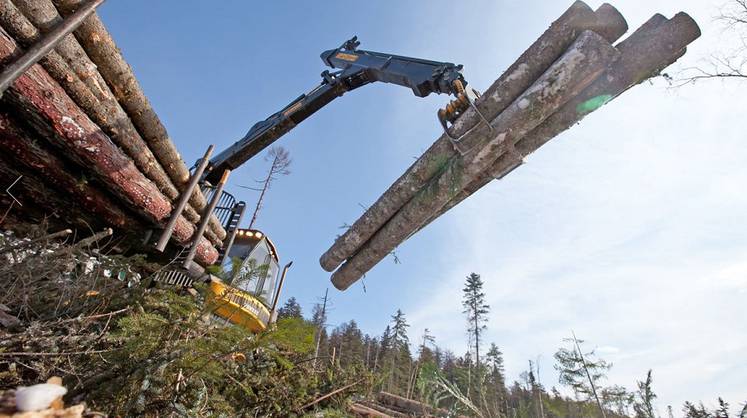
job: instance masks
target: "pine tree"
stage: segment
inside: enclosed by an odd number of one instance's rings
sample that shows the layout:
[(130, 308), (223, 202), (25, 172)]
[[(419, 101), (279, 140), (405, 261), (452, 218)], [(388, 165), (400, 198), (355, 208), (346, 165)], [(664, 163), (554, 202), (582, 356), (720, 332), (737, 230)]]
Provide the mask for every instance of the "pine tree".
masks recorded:
[(388, 384), (388, 390), (398, 392), (404, 394), (409, 380), (411, 364), (411, 357), (409, 349), (409, 339), (407, 333), (407, 328), (409, 328), (404, 314), (399, 308), (393, 316), (390, 325), (390, 332), (387, 350), (389, 379)]
[(729, 404), (726, 402), (720, 397), (719, 396), (718, 401), (719, 406), (715, 412), (715, 417), (713, 418), (728, 418), (730, 417), (729, 412)]
[(288, 151), (282, 147), (277, 146), (271, 148), (265, 158), (266, 162), (272, 160), (270, 168), (264, 180), (257, 182), (263, 185), (260, 190), (244, 186), (240, 186), (247, 188), (260, 191), (260, 194), (248, 228), (251, 229), (255, 223), (262, 207), (265, 196), (274, 181), (277, 180), (277, 176), (290, 174), (289, 168), (291, 161)]
[(602, 403), (607, 407), (615, 410), (618, 415), (629, 417), (629, 411), (630, 405), (634, 404), (635, 395), (627, 391), (627, 389), (618, 385), (612, 385), (601, 390)]
[(685, 413), (684, 418), (714, 418), (712, 414), (706, 409), (702, 402), (697, 406), (692, 403), (688, 401), (684, 404), (683, 411)]
[(638, 400), (634, 403), (635, 418), (656, 418), (653, 405), (653, 401), (657, 396), (652, 389), (652, 370), (649, 370), (645, 380), (637, 382), (638, 390), (637, 396)]
[(495, 343), (491, 343), (490, 347), (486, 355), (487, 376), (486, 377), (487, 386), (486, 397), (486, 403), (495, 411), (494, 415), (499, 416), (506, 413), (504, 406), (506, 397), (505, 380), (505, 373), (503, 357), (502, 353)]
[(489, 306), (485, 302), (485, 295), (482, 290), (483, 284), (479, 274), (471, 273), (467, 278), (463, 292), (464, 295), (462, 304), (464, 308), (463, 313), (467, 314), (468, 330), (471, 340), (474, 344), (475, 358), (475, 364), (479, 370), (480, 365), (480, 359), (479, 352), (481, 336), (486, 329), (487, 315), (489, 312)]
[(302, 318), (302, 311), (300, 305), (294, 297), (290, 297), (286, 302), (283, 307), (278, 310), (278, 318)]
[(593, 350), (587, 353), (583, 353), (581, 349), (582, 340), (577, 340), (574, 334), (573, 338), (563, 340), (572, 343), (572, 349), (560, 348), (554, 355), (557, 362), (555, 368), (559, 373), (559, 382), (564, 385), (569, 386), (577, 396), (582, 395), (587, 401), (591, 400), (595, 400), (603, 417), (606, 417), (597, 389), (600, 381), (606, 377), (606, 371), (610, 369), (612, 365), (602, 359), (594, 360), (595, 355)]
[(407, 328), (409, 328), (409, 324), (407, 324), (405, 316), (403, 312), (399, 308), (396, 313), (392, 316), (391, 327), (391, 340), (393, 347), (398, 348), (404, 347), (409, 345), (409, 339), (407, 333)]
[(389, 325), (387, 325), (383, 333), (375, 355), (374, 364), (374, 371), (378, 370), (380, 362), (387, 357), (391, 341), (391, 330)]

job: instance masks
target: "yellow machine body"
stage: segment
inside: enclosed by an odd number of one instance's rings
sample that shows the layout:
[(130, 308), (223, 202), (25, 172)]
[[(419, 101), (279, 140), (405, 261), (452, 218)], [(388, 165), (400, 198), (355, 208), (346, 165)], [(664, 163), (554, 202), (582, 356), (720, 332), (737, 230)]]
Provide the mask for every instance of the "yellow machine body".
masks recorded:
[[(210, 309), (217, 319), (245, 328), (255, 333), (264, 331), (273, 320), (273, 316), (271, 303), (277, 300), (279, 268), (279, 260), (275, 246), (263, 232), (251, 229), (238, 229), (232, 248), (222, 264), (225, 274), (224, 279), (212, 277), (208, 287), (207, 302)], [(266, 266), (266, 274), (248, 274), (252, 269), (261, 266)]]
[(220, 279), (214, 278), (209, 282), (208, 293), (208, 308), (217, 316), (233, 324), (244, 328), (256, 333), (264, 331), (270, 322), (271, 314), (268, 308), (258, 299), (249, 293), (226, 284)]

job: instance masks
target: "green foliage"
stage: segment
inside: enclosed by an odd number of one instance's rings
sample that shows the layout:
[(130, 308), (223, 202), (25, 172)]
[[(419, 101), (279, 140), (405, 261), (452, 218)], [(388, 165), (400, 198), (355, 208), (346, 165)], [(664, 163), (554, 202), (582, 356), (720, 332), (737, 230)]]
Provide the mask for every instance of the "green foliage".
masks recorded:
[(636, 394), (637, 399), (634, 405), (635, 418), (656, 418), (653, 405), (654, 401), (657, 396), (652, 389), (652, 370), (649, 370), (645, 380), (637, 382), (638, 390)]
[(296, 297), (290, 297), (286, 302), (278, 311), (278, 318), (303, 318), (301, 307), (295, 298)]
[[(656, 397), (650, 372), (633, 393), (621, 386), (601, 386), (610, 364), (595, 357), (593, 351), (582, 355), (580, 346), (559, 349), (555, 356), (561, 381), (582, 396), (574, 400), (563, 396), (554, 388), (547, 392), (531, 364), (523, 382), (507, 387), (502, 353), (496, 344), (490, 344), (484, 362), (478, 363), (479, 345), (461, 357), (439, 348), (427, 329), (418, 343), (416, 355), (411, 354), (406, 316), (398, 309), (381, 337), (365, 335), (354, 321), (342, 323), (327, 336), (324, 313), (317, 307), (310, 322), (304, 319), (295, 298), (289, 299), (278, 322), (266, 332), (255, 335), (243, 329), (211, 322), (200, 297), (162, 288), (146, 291), (136, 285), (139, 277), (146, 277), (147, 264), (140, 258), (97, 256), (92, 268), (85, 267), (92, 255), (80, 249), (51, 246), (54, 257), (35, 249), (10, 265), (0, 266), (0, 283), (10, 290), (1, 301), (9, 306), (10, 314), (20, 316), (24, 326), (12, 331), (0, 330), (1, 351), (23, 351), (45, 353), (83, 353), (74, 355), (0, 357), (0, 389), (40, 382), (52, 375), (63, 375), (71, 399), (83, 399), (94, 409), (116, 416), (255, 416), (272, 417), (305, 416), (345, 417), (349, 398), (372, 397), (372, 390), (386, 390), (442, 409), (439, 416), (465, 415), (498, 418), (567, 418), (600, 416), (598, 407), (590, 401), (590, 386), (586, 373), (588, 369), (608, 418), (654, 418)], [(464, 308), (469, 317), (471, 343), (478, 342), (489, 312), (479, 275), (471, 274), (465, 286)], [(728, 418), (728, 404), (721, 399), (713, 411), (700, 404), (686, 403), (685, 418)], [(314, 400), (351, 384), (349, 388), (319, 402)], [(315, 357), (316, 335), (319, 340), (320, 354)], [(31, 288), (37, 292), (22, 297)]]
[(485, 294), (482, 289), (483, 283), (479, 274), (471, 273), (466, 279), (465, 287), (463, 289), (463, 299), (462, 304), (464, 308), (463, 313), (467, 315), (468, 330), (468, 334), (475, 350), (476, 364), (479, 369), (480, 363), (480, 359), (479, 355), (480, 349), (480, 338), (486, 329), (487, 317), (489, 310), (489, 306), (485, 302)]
[[(111, 412), (124, 415), (133, 414), (174, 413), (179, 415), (200, 416), (216, 415), (229, 416), (287, 416), (323, 392), (355, 377), (344, 373), (332, 374), (315, 374), (303, 360), (313, 349), (313, 325), (299, 318), (287, 318), (279, 321), (275, 329), (256, 336), (241, 328), (216, 326), (207, 323), (193, 298), (166, 292), (147, 295), (140, 313), (120, 320), (118, 330), (111, 338), (120, 347), (105, 359), (111, 364), (119, 365), (119, 372), (109, 378), (105, 387), (117, 389), (113, 391), (100, 390), (88, 401), (100, 408), (106, 406)], [(324, 404), (339, 403), (339, 398), (332, 398)]]
[(267, 333), (266, 340), (270, 342), (280, 349), (294, 352), (300, 354), (309, 354), (313, 352), (315, 347), (314, 338), (315, 329), (314, 324), (297, 317), (280, 318), (272, 331)]
[[(571, 348), (560, 348), (554, 355), (557, 362), (556, 369), (559, 373), (559, 382), (564, 385), (568, 386), (573, 390), (575, 394), (583, 396), (585, 400), (590, 400), (593, 396), (593, 386), (598, 386), (601, 380), (606, 378), (606, 372), (611, 368), (611, 364), (601, 359), (597, 359), (593, 350), (583, 354), (573, 343)], [(572, 343), (574, 340), (566, 338), (565, 342)], [(583, 343), (583, 340), (578, 340), (579, 345)]]

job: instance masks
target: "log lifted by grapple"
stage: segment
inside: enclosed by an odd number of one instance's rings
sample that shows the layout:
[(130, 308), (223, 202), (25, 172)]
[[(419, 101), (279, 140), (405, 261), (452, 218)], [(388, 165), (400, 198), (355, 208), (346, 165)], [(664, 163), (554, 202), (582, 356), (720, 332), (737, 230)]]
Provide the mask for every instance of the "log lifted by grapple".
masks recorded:
[(630, 88), (652, 77), (684, 55), (687, 46), (701, 35), (698, 26), (686, 13), (678, 13), (670, 20), (657, 13), (625, 40), (612, 46), (627, 30), (625, 19), (615, 8), (607, 4), (594, 11), (578, 0), (489, 87), (411, 167), (321, 256), (320, 265), (332, 273), (332, 282), (340, 291), (348, 288), (408, 238), (492, 180), (502, 178), (522, 164), (525, 157), (553, 138)]

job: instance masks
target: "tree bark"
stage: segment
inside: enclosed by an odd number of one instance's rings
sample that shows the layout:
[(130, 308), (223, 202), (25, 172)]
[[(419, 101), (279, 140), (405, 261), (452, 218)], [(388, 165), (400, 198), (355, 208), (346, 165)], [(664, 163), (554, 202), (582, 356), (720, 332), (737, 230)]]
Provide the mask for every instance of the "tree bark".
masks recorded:
[(357, 417), (383, 418), (393, 418), (393, 415), (388, 415), (382, 412), (363, 405), (356, 403), (354, 403), (348, 406), (348, 411), (353, 413)]
[(475, 179), (478, 174), (488, 169), (501, 154), (591, 83), (617, 56), (617, 51), (602, 37), (591, 31), (584, 31), (562, 57), (557, 61), (529, 88), (491, 122), (492, 132), (482, 125), (472, 130), (470, 151), (464, 155), (453, 156), (444, 163), (444, 168), (398, 212), (353, 256), (346, 261), (332, 276), (332, 282), (339, 289), (344, 290), (356, 281), (409, 236), (422, 224)]
[[(61, 41), (51, 53), (40, 62), (48, 72), (86, 113), (135, 163), (138, 168), (172, 201), (178, 198), (179, 192), (136, 129), (128, 116), (117, 101), (94, 64), (74, 37), (70, 35)], [(28, 47), (40, 39), (43, 32), (47, 32), (62, 21), (53, 4), (48, 0), (15, 0), (16, 6), (9, 0), (0, 0), (0, 24), (21, 44)], [(187, 206), (184, 213), (185, 217), (193, 223), (198, 223), (201, 217), (193, 207)], [(209, 230), (206, 235), (215, 245), (221, 245), (222, 241), (213, 230)]]
[[(75, 177), (60, 159), (41, 147), (38, 142), (4, 111), (0, 111), (0, 149), (4, 155), (11, 157), (17, 163), (36, 173), (47, 184), (46, 188), (53, 187), (71, 197), (93, 215), (102, 219), (108, 225), (120, 228), (141, 228), (140, 224), (128, 216), (107, 196), (87, 182)], [(66, 208), (68, 204), (61, 207)]]
[[(81, 110), (45, 70), (38, 64), (31, 67), (24, 75), (19, 78), (5, 94), (4, 99), (11, 103), (40, 136), (59, 148), (72, 160), (79, 165), (88, 169), (104, 184), (108, 184), (111, 192), (137, 214), (153, 224), (162, 225), (172, 210), (170, 203), (151, 182), (140, 173), (132, 162)], [(0, 61), (6, 62), (20, 52), (13, 41), (4, 30), (0, 30)], [(181, 216), (175, 231), (175, 236), (180, 243), (187, 243), (194, 231), (194, 226)], [(218, 256), (217, 252), (212, 246), (200, 241), (200, 263), (212, 264)]]
[[(189, 179), (189, 172), (164, 127), (141, 88), (131, 68), (122, 55), (111, 36), (95, 12), (74, 32), (76, 37), (128, 115), (178, 189), (183, 191)], [(54, 4), (63, 16), (68, 16), (84, 3), (83, 0), (53, 0)], [(199, 189), (196, 189), (190, 197), (190, 204), (199, 212), (203, 210), (207, 204), (205, 197)], [(211, 216), (210, 227), (220, 240), (226, 239), (226, 233), (215, 216)]]
[[(540, 36), (521, 56), (518, 60), (503, 73), (477, 101), (476, 105), (488, 120), (492, 120), (505, 109), (552, 65), (568, 48), (583, 30), (599, 30), (611, 42), (619, 38), (628, 29), (625, 20), (612, 6), (604, 5), (595, 13), (583, 2), (577, 1)], [(450, 140), (444, 133), (341, 237), (320, 257), (320, 264), (326, 271), (332, 271), (361, 248), (391, 217), (435, 176), (442, 171), (449, 160), (458, 154)], [(485, 129), (475, 111), (471, 109), (456, 121), (451, 130), (454, 137), (461, 137), (474, 126), (478, 126), (473, 132)], [(467, 137), (467, 148), (472, 145)]]
[[(88, 222), (95, 229), (103, 224), (89, 213), (79, 210), (78, 206), (65, 201), (61, 195), (54, 190), (47, 188), (44, 183), (27, 170), (16, 166), (12, 160), (0, 153), (0, 178), (9, 180), (9, 182), (21, 177), (19, 181), (13, 186), (13, 195), (22, 205), (17, 204), (11, 197), (4, 193), (0, 194), (0, 225), (4, 225), (3, 217), (9, 205), (11, 205), (7, 220), (11, 219), (10, 224), (15, 224), (17, 219), (29, 219), (40, 222), (46, 220), (51, 225), (68, 227), (72, 224), (83, 228)], [(59, 209), (64, 207), (64, 211)]]
[(658, 74), (682, 56), (686, 50), (686, 46), (700, 36), (698, 25), (686, 13), (680, 13), (670, 20), (659, 14), (655, 15), (635, 32), (616, 47), (622, 54), (614, 66), (583, 92), (564, 106), (516, 144), (514, 153), (503, 154), (490, 169), (481, 175), (419, 228), (421, 229), (425, 226), (494, 179), (500, 179), (522, 164), (523, 157), (532, 153), (551, 139), (579, 122), (587, 115), (632, 87)]
[(376, 397), (377, 402), (385, 406), (388, 406), (410, 414), (416, 414), (416, 416), (447, 416), (449, 411), (439, 408), (435, 408), (423, 403), (386, 392), (379, 392)]

